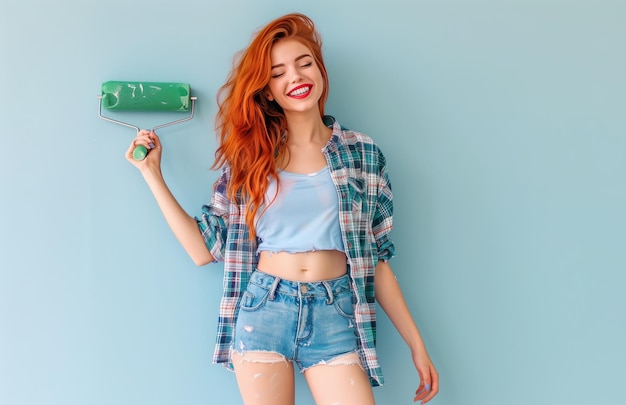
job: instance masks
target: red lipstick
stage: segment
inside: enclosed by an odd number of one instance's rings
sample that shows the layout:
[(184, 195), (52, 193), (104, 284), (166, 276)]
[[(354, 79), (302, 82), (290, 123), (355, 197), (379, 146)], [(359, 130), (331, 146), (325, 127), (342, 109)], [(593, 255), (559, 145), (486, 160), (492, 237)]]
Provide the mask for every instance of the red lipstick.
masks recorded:
[(311, 90), (313, 86), (312, 84), (304, 84), (299, 86), (298, 86), (291, 90), (287, 95), (292, 98), (301, 99), (305, 98), (309, 95)]

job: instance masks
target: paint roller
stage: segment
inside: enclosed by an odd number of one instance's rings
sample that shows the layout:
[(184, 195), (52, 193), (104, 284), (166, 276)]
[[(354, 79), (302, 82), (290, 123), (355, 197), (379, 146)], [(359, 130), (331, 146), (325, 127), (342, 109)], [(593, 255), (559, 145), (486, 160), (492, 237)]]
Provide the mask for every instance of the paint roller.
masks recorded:
[[(174, 111), (190, 113), (184, 118), (158, 125), (152, 128), (152, 131), (187, 121), (193, 118), (196, 97), (191, 97), (190, 85), (185, 83), (153, 82), (138, 82), (108, 81), (102, 84), (102, 92), (99, 98), (99, 117), (107, 121), (132, 128), (139, 132), (140, 128), (135, 125), (108, 117), (102, 116), (102, 108), (112, 111), (150, 111), (169, 112)], [(141, 144), (133, 150), (133, 159), (138, 160), (144, 160), (149, 150)]]

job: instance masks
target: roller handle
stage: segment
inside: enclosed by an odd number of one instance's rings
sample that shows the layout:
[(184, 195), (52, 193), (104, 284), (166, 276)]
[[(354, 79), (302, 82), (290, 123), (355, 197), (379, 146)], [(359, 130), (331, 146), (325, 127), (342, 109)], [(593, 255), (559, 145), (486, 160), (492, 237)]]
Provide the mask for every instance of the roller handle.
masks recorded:
[(148, 149), (143, 145), (139, 145), (134, 148), (132, 155), (134, 160), (139, 161), (144, 160), (148, 153)]
[(139, 161), (144, 160), (151, 149), (155, 147), (156, 146), (152, 143), (149, 144), (150, 149), (149, 149), (142, 145), (138, 145), (133, 149), (133, 153), (132, 153), (134, 160)]

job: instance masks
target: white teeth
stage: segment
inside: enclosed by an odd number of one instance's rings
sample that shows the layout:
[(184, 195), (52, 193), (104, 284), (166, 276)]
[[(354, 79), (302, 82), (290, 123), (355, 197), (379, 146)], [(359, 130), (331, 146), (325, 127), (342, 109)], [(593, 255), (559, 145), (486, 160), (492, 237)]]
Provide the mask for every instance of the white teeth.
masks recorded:
[(308, 87), (303, 87), (289, 93), (290, 96), (296, 96), (304, 94), (310, 91), (310, 87), (306, 86)]

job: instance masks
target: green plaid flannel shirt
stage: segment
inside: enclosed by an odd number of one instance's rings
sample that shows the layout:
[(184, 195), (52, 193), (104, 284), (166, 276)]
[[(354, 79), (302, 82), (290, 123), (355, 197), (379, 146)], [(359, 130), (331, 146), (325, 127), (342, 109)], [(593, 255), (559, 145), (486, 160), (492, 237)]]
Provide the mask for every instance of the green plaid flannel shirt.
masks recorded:
[[(334, 118), (327, 116), (324, 121), (334, 129), (331, 138), (323, 149), (339, 198), (339, 220), (352, 283), (357, 300), (355, 307), (355, 319), (358, 332), (360, 357), (369, 375), (371, 386), (383, 385), (383, 377), (375, 349), (376, 339), (376, 322), (374, 281), (375, 267), (379, 260), (386, 261), (394, 256), (395, 250), (390, 234), (392, 227), (393, 207), (391, 186), (389, 181), (385, 159), (381, 151), (371, 138), (366, 135), (342, 128)], [(215, 183), (211, 203), (203, 206), (201, 217), (196, 219), (205, 242), (215, 260), (224, 262), (223, 293), (219, 311), (217, 339), (213, 362), (223, 364), (232, 371), (230, 355), (239, 303), (251, 274), (256, 268), (258, 261), (256, 241), (250, 240), (245, 217), (246, 208), (244, 203), (235, 203), (227, 198), (226, 191), (230, 176), (230, 168), (226, 165)]]

